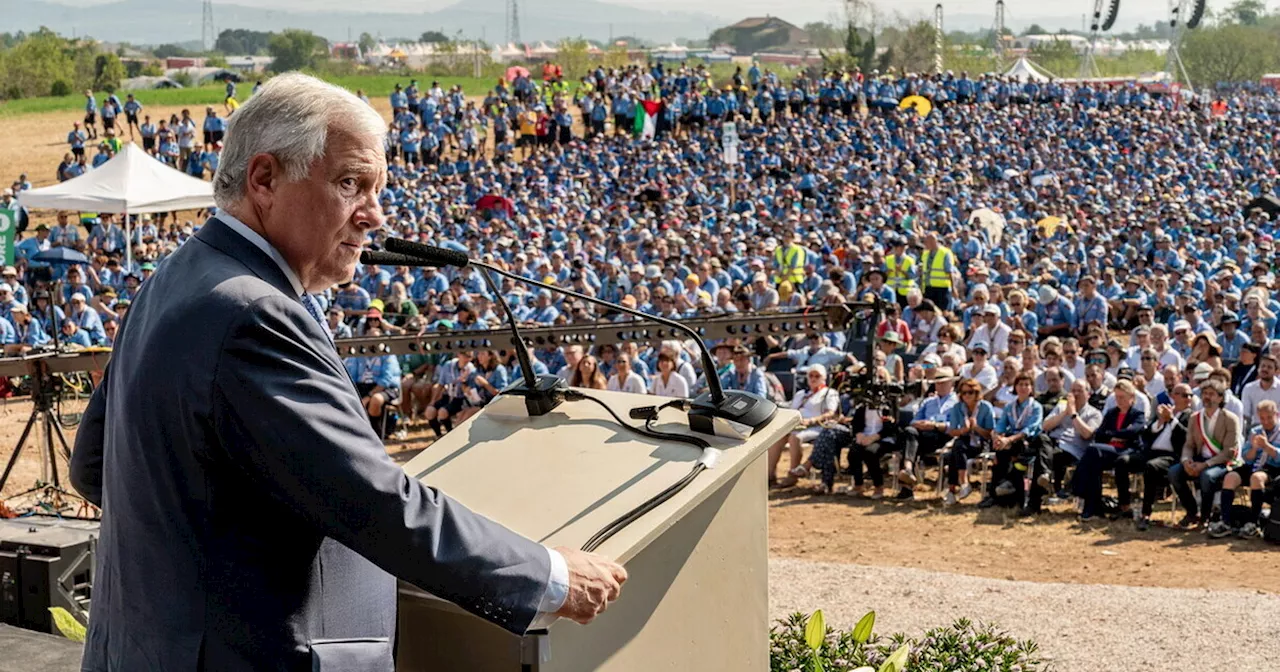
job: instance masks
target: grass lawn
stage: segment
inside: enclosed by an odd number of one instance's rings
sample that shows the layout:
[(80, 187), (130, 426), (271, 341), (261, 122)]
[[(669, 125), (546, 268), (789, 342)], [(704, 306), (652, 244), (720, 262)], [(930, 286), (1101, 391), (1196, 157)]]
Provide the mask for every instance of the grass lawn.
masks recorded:
[[(397, 82), (406, 86), (412, 78), (418, 78), (420, 90), (428, 88), (433, 80), (446, 89), (460, 83), (465, 94), (472, 96), (482, 96), (496, 84), (496, 79), (463, 77), (433, 77), (422, 73), (409, 76), (398, 74), (362, 74), (345, 76), (323, 76), (326, 80), (352, 90), (361, 89), (370, 97), (389, 96)], [(225, 93), (224, 84), (215, 84), (204, 86), (179, 89), (135, 90), (135, 97), (146, 106), (179, 105), (202, 106), (222, 103)], [(82, 93), (68, 96), (32, 98), (0, 102), (0, 118), (48, 112), (83, 110), (84, 100)], [(239, 83), (238, 97), (243, 101), (252, 89), (254, 79)], [(107, 94), (99, 92), (96, 96), (100, 104)]]

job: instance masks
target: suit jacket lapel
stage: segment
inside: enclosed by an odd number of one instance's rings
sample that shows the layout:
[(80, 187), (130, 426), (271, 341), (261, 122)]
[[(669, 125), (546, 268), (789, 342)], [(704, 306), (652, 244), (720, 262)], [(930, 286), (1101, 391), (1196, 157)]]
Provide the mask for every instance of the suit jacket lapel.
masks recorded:
[(294, 288), (284, 273), (272, 258), (255, 245), (214, 216), (195, 234), (194, 239), (209, 245), (244, 264), (253, 274), (272, 285), (288, 296), (295, 296)]

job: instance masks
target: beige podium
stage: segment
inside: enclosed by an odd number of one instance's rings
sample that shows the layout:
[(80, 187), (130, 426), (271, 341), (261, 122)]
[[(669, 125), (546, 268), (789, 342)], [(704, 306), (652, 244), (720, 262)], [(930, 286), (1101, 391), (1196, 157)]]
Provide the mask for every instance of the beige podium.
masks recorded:
[[(607, 540), (597, 551), (622, 563), (630, 575), (619, 600), (588, 627), (561, 619), (546, 630), (517, 637), (405, 582), (400, 588), (397, 671), (540, 672), (691, 670), (763, 671), (768, 669), (767, 513), (766, 449), (798, 422), (798, 413), (781, 409), (770, 425), (743, 441), (706, 436), (709, 443), (723, 451), (714, 467), (701, 473), (685, 490)], [(702, 453), (694, 446), (644, 437), (621, 428), (600, 406), (588, 401), (566, 402), (546, 416), (529, 418), (513, 408), (524, 401), (499, 399), (407, 463), (406, 472), (513, 530), (549, 546), (579, 547), (599, 529), (687, 475)], [(658, 397), (589, 390), (629, 423), (628, 410), (666, 401)], [(690, 433), (680, 411), (667, 408), (655, 428), (675, 433)]]

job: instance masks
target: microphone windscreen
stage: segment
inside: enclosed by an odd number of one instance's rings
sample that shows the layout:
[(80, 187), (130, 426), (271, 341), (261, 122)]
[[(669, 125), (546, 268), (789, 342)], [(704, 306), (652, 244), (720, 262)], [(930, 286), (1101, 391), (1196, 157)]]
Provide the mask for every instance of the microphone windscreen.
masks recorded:
[(383, 245), (390, 252), (413, 256), (424, 261), (438, 262), (442, 266), (452, 266), (463, 268), (469, 265), (470, 261), (466, 254), (457, 251), (414, 242), (397, 238), (388, 238)]

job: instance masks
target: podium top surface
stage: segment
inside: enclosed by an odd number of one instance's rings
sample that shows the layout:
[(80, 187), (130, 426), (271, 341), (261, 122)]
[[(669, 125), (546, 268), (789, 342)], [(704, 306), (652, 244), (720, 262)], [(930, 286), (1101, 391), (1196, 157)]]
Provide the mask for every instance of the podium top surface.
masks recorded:
[[(544, 545), (578, 548), (604, 526), (686, 476), (701, 456), (701, 450), (691, 445), (646, 437), (622, 428), (601, 406), (589, 401), (566, 402), (547, 415), (533, 418), (504, 415), (502, 397), (403, 465), (409, 476), (438, 489), (474, 510)], [(615, 534), (597, 551), (624, 564), (780, 438), (799, 420), (797, 412), (781, 408), (771, 424), (742, 441), (696, 434), (723, 451), (715, 468), (704, 471), (676, 496)], [(587, 393), (602, 400), (631, 425), (642, 424), (628, 418), (629, 409), (663, 403), (667, 398), (590, 389)], [(683, 412), (665, 408), (654, 428), (671, 433), (692, 434)], [(523, 399), (504, 400), (522, 405)]]

